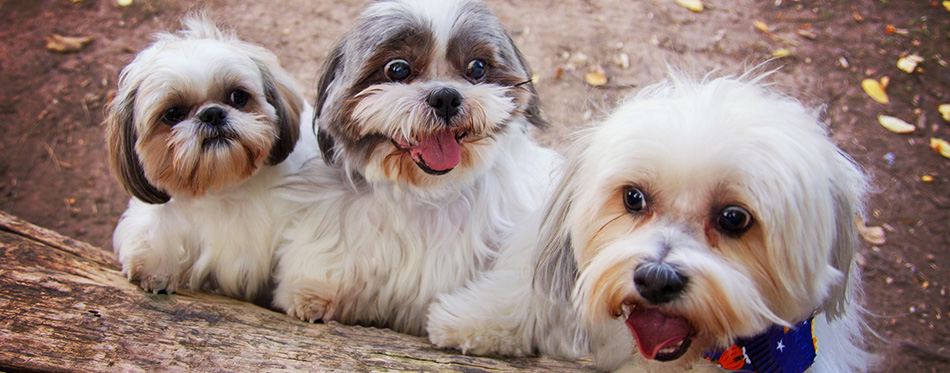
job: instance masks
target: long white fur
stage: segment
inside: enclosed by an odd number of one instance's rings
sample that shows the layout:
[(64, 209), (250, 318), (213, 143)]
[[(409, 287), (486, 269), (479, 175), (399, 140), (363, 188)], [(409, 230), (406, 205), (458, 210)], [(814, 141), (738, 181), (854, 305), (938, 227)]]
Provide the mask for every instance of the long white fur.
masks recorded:
[[(694, 322), (716, 322), (717, 312), (742, 312), (745, 324), (731, 326), (726, 330), (735, 337), (756, 335), (771, 324), (790, 325), (814, 310), (818, 352), (812, 372), (866, 371), (875, 361), (865, 350), (860, 272), (852, 260), (856, 242), (852, 218), (863, 214), (863, 197), (868, 183), (858, 167), (832, 143), (816, 114), (792, 99), (773, 92), (759, 82), (766, 76), (708, 79), (699, 82), (674, 74), (669, 81), (649, 87), (623, 104), (603, 123), (582, 133), (568, 154), (562, 181), (549, 198), (547, 210), (530, 215), (522, 225), (532, 228), (520, 231), (506, 246), (494, 268), (454, 294), (440, 296), (430, 309), (427, 327), (432, 343), (476, 354), (526, 355), (535, 352), (568, 358), (590, 353), (600, 369), (626, 371), (721, 371), (701, 357), (703, 351), (729, 342), (727, 337), (699, 335), (686, 355), (672, 362), (647, 361), (641, 356), (623, 318), (614, 318), (588, 300), (599, 298), (593, 283), (612, 266), (630, 263), (631, 269), (617, 280), (635, 297), (631, 268), (661, 242), (680, 242), (666, 259), (691, 275), (692, 290), (674, 305)], [(754, 284), (738, 260), (722, 258), (691, 233), (679, 232), (680, 223), (654, 223), (617, 238), (587, 261), (583, 240), (604, 223), (596, 219), (602, 200), (632, 175), (650, 175), (650, 182), (660, 193), (699, 190), (702, 183), (723, 179), (723, 171), (745, 169), (736, 175), (747, 188), (735, 190), (762, 204), (752, 207), (772, 249), (765, 248), (781, 293), (767, 295), (796, 305), (794, 310), (769, 308), (766, 295), (747, 285), (740, 290), (717, 289), (729, 300), (729, 310), (710, 308), (703, 300), (703, 289), (713, 283)], [(682, 196), (671, 209), (689, 211), (688, 201), (702, 201), (703, 196)], [(732, 138), (742, 132), (742, 141)]]
[[(385, 326), (407, 333), (422, 334), (428, 305), (437, 294), (454, 290), (470, 280), (494, 261), (503, 238), (516, 228), (515, 224), (525, 214), (541, 204), (542, 190), (550, 184), (551, 172), (560, 158), (554, 152), (540, 147), (521, 129), (513, 126), (509, 132), (500, 137), (496, 157), (492, 166), (468, 185), (452, 184), (436, 191), (415, 189), (391, 183), (355, 186), (346, 180), (340, 169), (318, 164), (308, 167), (285, 196), (303, 209), (285, 235), (287, 241), (279, 250), (279, 264), (274, 274), (278, 285), (275, 295), (275, 304), (300, 318), (315, 320), (325, 316), (341, 322)], [(307, 294), (315, 289), (326, 289), (332, 296), (331, 315), (323, 315), (323, 309), (309, 314)]]

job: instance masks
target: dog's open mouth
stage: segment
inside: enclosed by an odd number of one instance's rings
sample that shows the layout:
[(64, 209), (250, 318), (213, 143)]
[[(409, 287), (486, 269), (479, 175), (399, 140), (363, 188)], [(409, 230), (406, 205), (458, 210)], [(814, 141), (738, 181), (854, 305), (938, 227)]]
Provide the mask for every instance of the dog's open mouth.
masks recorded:
[(413, 143), (401, 136), (393, 139), (394, 145), (400, 150), (407, 152), (415, 163), (426, 173), (434, 175), (440, 175), (448, 173), (458, 165), (461, 159), (461, 143), (467, 134), (449, 129), (443, 130), (420, 136), (417, 141)]
[(687, 319), (681, 316), (664, 312), (656, 308), (639, 305), (632, 305), (628, 316), (626, 320), (626, 324), (634, 336), (641, 354), (646, 358), (661, 361), (671, 361), (679, 358), (687, 352), (692, 341), (695, 331)]

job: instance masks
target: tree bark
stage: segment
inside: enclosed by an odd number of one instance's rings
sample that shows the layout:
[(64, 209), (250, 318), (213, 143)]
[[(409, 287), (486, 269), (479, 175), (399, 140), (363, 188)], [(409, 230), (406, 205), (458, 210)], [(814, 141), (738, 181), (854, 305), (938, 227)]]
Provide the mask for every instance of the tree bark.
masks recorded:
[(184, 292), (172, 295), (155, 295), (144, 292), (124, 278), (112, 253), (24, 222), (0, 211), (0, 371), (238, 371), (313, 370), (368, 371), (391, 370), (435, 371), (576, 371), (593, 369), (589, 362), (566, 362), (543, 358), (501, 359), (457, 355), (455, 351), (438, 349), (422, 338), (400, 334), (389, 330), (330, 324), (309, 324), (252, 304), (211, 294)]

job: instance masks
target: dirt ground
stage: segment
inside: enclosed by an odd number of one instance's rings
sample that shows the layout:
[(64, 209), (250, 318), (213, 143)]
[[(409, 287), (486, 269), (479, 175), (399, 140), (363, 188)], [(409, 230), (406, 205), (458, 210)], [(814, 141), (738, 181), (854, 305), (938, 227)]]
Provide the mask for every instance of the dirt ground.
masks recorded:
[[(546, 115), (555, 127), (540, 140), (557, 148), (569, 131), (601, 118), (619, 98), (663, 77), (668, 63), (688, 70), (736, 72), (787, 52), (768, 66), (783, 67), (772, 79), (779, 87), (811, 106), (824, 105), (836, 141), (874, 176), (868, 225), (885, 227), (888, 242), (878, 245), (865, 244), (859, 260), (863, 264), (871, 326), (883, 339), (874, 346), (883, 358), (879, 371), (950, 371), (950, 302), (946, 295), (950, 277), (950, 161), (928, 147), (931, 137), (950, 139), (950, 123), (942, 119), (936, 106), (950, 102), (950, 13), (940, 1), (902, 0), (705, 0), (706, 8), (700, 14), (675, 5), (673, 0), (520, 0), (485, 0), (506, 25), (535, 71)], [(219, 0), (135, 0), (131, 6), (119, 7), (114, 0), (0, 0), (0, 125), (6, 135), (0, 139), (0, 208), (27, 220), (110, 250), (110, 234), (129, 197), (108, 172), (101, 122), (104, 106), (115, 92), (118, 71), (149, 43), (152, 32), (174, 29), (183, 13), (202, 8), (246, 39), (271, 48), (307, 88), (307, 98), (313, 98), (317, 71), (332, 43), (343, 33), (367, 1), (289, 0), (242, 2)], [(53, 34), (91, 37), (93, 41), (79, 52), (64, 54), (47, 51), (45, 38)], [(861, 80), (889, 77), (889, 105), (875, 103), (862, 91)], [(898, 117), (918, 127), (912, 134), (894, 134), (877, 123), (880, 113)], [(897, 59), (913, 52), (924, 58), (912, 75), (897, 69)], [(610, 83), (594, 89), (583, 81), (585, 72), (602, 69)]]

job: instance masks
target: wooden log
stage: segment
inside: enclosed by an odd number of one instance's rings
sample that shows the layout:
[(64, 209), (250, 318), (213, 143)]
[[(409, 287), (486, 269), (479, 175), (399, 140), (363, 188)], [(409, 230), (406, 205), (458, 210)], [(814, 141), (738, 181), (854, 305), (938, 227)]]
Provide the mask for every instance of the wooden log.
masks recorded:
[(389, 330), (330, 324), (309, 324), (252, 304), (211, 294), (186, 292), (172, 295), (155, 295), (144, 292), (124, 278), (113, 255), (98, 248), (29, 224), (0, 211), (0, 371), (271, 371), (275, 370), (342, 371), (412, 370), (419, 371), (580, 371), (593, 369), (589, 362), (566, 362), (543, 358), (499, 359), (459, 355), (432, 346), (423, 338), (400, 334)]

